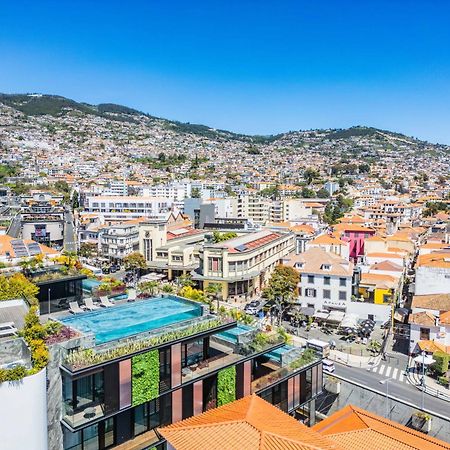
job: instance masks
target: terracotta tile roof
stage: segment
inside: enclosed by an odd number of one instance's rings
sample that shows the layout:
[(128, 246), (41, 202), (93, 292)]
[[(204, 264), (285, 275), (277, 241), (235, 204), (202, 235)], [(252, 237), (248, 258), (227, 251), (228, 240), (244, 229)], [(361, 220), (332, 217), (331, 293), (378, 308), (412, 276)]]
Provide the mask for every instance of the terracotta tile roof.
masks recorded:
[(415, 295), (412, 301), (411, 308), (420, 308), (436, 310), (443, 311), (450, 311), (450, 293), (443, 293), (441, 294)]
[(255, 395), (251, 395), (223, 406), (173, 424), (158, 430), (176, 450), (258, 450), (344, 450), (344, 447), (298, 422), (293, 418), (267, 402)]
[(450, 450), (450, 445), (444, 442), (384, 418), (352, 405), (349, 405), (312, 427), (312, 429), (333, 440), (349, 450), (371, 449), (384, 450)]
[(420, 312), (414, 313), (409, 316), (408, 322), (411, 324), (415, 324), (431, 326), (435, 326), (436, 324), (436, 318), (434, 315), (427, 311), (424, 311)]
[[(288, 256), (286, 265), (293, 267), (298, 262), (303, 263), (303, 267), (297, 269), (300, 274), (313, 274), (330, 275), (351, 277), (353, 273), (353, 263), (350, 262), (332, 252), (328, 252), (320, 247), (311, 247), (306, 251), (298, 255), (292, 254)], [(330, 269), (325, 270), (322, 266), (325, 264), (331, 265)]]
[(317, 237), (310, 242), (310, 244), (315, 244), (320, 245), (318, 244), (331, 245), (347, 245), (349, 244), (333, 236), (326, 234), (324, 234)]
[[(14, 241), (23, 241), (26, 245), (30, 244), (35, 243), (35, 241), (26, 239), (25, 240), (14, 238), (10, 236), (5, 234), (6, 235), (0, 235), (0, 256), (8, 256), (15, 259), (16, 255), (14, 249), (11, 242)], [(54, 255), (59, 254), (59, 252), (49, 247), (42, 244), (38, 243), (41, 253), (45, 255)]]
[(444, 311), (446, 312), (441, 312), (439, 318), (439, 323), (442, 325), (450, 325), (450, 311)]
[(435, 252), (429, 254), (419, 255), (417, 260), (416, 267), (422, 267), (420, 266), (429, 267), (435, 267), (439, 268), (450, 269), (450, 252)]
[(373, 285), (377, 288), (384, 289), (395, 289), (399, 283), (399, 279), (395, 277), (390, 275), (369, 273), (362, 273), (361, 278), (360, 285)]
[(433, 353), (437, 351), (442, 351), (450, 354), (450, 346), (447, 346), (447, 347), (440, 343), (432, 340), (420, 340), (422, 341), (418, 341), (418, 345), (421, 351), (423, 351)]
[(382, 271), (402, 272), (403, 271), (403, 267), (390, 261), (385, 260), (379, 263), (376, 263), (370, 266), (370, 271), (374, 270), (375, 271), (379, 270)]

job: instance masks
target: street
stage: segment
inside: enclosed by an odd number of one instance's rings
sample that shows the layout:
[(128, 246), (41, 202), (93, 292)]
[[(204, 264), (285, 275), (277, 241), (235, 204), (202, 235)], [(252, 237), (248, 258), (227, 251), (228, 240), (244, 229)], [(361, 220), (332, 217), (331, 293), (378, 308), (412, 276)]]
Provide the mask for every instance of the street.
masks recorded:
[(13, 219), (10, 226), (8, 234), (14, 238), (19, 238), (20, 236), (20, 214), (17, 214)]
[[(376, 368), (370, 370), (350, 367), (336, 363), (335, 366), (335, 374), (346, 379), (368, 387), (383, 393), (389, 392), (389, 397), (395, 397), (413, 404), (421, 410), (423, 401), (424, 409), (441, 415), (450, 419), (450, 403), (427, 394), (422, 394), (416, 387), (409, 384), (406, 378), (403, 374), (404, 367), (395, 367), (382, 363)], [(392, 379), (387, 383), (381, 384), (380, 380)]]
[(64, 250), (72, 252), (76, 252), (77, 250), (76, 239), (73, 221), (73, 216), (71, 211), (67, 210), (65, 214), (64, 235)]

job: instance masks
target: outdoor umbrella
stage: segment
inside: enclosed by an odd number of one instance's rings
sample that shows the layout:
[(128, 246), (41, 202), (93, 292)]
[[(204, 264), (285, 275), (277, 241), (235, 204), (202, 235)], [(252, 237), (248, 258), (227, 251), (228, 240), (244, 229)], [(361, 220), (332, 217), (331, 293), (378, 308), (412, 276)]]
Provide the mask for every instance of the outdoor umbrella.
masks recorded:
[(432, 364), (436, 361), (430, 355), (426, 355), (424, 356), (420, 355), (416, 357), (415, 357), (413, 361), (417, 364), (422, 364), (425, 366), (427, 366)]

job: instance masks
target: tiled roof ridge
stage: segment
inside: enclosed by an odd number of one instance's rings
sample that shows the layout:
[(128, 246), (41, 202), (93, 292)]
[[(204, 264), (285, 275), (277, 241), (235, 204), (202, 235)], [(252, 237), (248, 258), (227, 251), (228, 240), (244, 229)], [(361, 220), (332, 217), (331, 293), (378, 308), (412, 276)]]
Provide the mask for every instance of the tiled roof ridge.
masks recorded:
[[(399, 429), (416, 437), (426, 440), (435, 445), (438, 445), (444, 449), (450, 449), (450, 446), (443, 442), (431, 437), (424, 433), (422, 433), (395, 422), (392, 421), (381, 416), (378, 416), (358, 407), (353, 405), (349, 405), (362, 421), (367, 424), (363, 417), (361, 415), (377, 421), (383, 423), (383, 424), (392, 428)], [(387, 436), (399, 442), (399, 439), (394, 439), (391, 435), (386, 433), (381, 430), (373, 428), (374, 427), (368, 425), (368, 428), (373, 430), (379, 433)]]
[[(322, 446), (318, 446), (310, 443), (303, 442), (299, 442), (299, 440), (277, 434), (273, 432), (265, 431), (261, 432), (261, 440), (260, 449), (262, 450), (265, 448), (263, 445), (266, 436), (272, 436), (277, 439), (289, 442), (296, 445), (300, 445), (306, 449), (315, 450), (324, 450)], [(340, 450), (342, 448), (339, 444), (328, 438), (331, 441), (330, 444), (334, 444), (333, 446), (336, 450)], [(327, 440), (327, 437), (322, 435), (318, 433), (323, 440)]]

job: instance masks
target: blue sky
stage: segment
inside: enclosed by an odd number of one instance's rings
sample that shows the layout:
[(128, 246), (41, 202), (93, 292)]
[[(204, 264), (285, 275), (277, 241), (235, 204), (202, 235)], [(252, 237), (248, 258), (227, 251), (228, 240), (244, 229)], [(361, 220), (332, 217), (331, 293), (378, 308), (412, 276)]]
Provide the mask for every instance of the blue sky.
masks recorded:
[(268, 134), (297, 129), (344, 127), (361, 124), (402, 132), (434, 142), (450, 143), (450, 1), (374, 0), (305, 1), (301, 0), (153, 1), (41, 1), (2, 2), (0, 33), (0, 92), (36, 92), (57, 94), (89, 103), (112, 102), (136, 108), (158, 116), (252, 134)]

